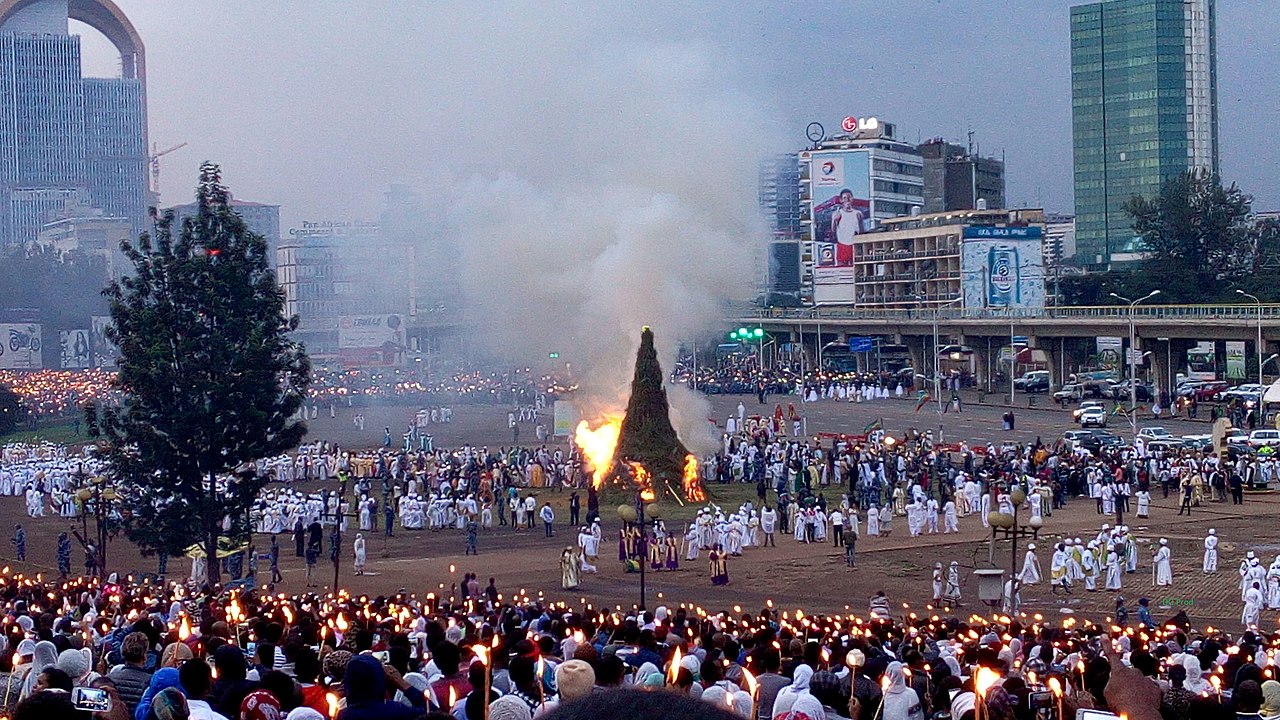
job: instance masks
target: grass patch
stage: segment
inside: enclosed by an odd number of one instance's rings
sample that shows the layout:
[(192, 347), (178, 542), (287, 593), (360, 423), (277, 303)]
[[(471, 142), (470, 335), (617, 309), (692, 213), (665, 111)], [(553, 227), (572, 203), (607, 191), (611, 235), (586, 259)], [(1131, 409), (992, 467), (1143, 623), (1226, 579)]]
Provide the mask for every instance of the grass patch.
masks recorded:
[(23, 430), (6, 435), (0, 436), (0, 445), (12, 443), (20, 443), (37, 444), (45, 442), (69, 445), (82, 444), (90, 441), (81, 422), (81, 433), (77, 435), (74, 421), (60, 424), (42, 426), (36, 431)]

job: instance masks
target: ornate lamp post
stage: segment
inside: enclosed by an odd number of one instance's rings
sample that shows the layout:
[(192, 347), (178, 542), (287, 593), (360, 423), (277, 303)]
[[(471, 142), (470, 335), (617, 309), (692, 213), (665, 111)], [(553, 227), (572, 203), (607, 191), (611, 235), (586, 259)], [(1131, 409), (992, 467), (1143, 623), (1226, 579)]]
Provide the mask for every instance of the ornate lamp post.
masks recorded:
[(639, 530), (639, 539), (637, 545), (637, 553), (639, 557), (640, 577), (640, 591), (639, 610), (645, 610), (647, 593), (646, 580), (646, 567), (648, 560), (648, 530), (650, 525), (656, 528), (660, 521), (663, 509), (655, 502), (649, 502), (646, 506), (646, 501), (652, 498), (652, 490), (640, 489), (635, 494), (634, 505), (623, 504), (618, 506), (617, 511), (619, 518), (624, 522), (624, 529), (628, 526), (635, 525)]
[[(1014, 485), (1009, 494), (1013, 510), (1012, 514), (995, 511), (988, 513), (988, 521), (992, 529), (990, 561), (994, 563), (994, 548), (998, 533), (1003, 533), (1005, 538), (1011, 540), (1010, 569), (1010, 583), (1009, 601), (1012, 606), (1018, 595), (1020, 583), (1017, 563), (1018, 541), (1020, 537), (1032, 537), (1038, 540), (1038, 533), (1043, 524), (1042, 516), (1033, 517), (1027, 525), (1020, 525), (1018, 521), (1019, 508), (1028, 501), (1028, 496), (1021, 486)], [(1038, 497), (1032, 501), (1039, 502)]]

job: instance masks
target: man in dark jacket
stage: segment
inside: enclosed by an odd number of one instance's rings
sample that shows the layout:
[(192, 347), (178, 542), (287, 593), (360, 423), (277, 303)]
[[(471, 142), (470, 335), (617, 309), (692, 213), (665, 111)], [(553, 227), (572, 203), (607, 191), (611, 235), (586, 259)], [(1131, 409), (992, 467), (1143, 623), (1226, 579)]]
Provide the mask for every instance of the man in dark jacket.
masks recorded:
[[(357, 655), (348, 663), (343, 680), (347, 705), (338, 715), (337, 720), (415, 720), (428, 714), (424, 694), (405, 681), (398, 671), (381, 663), (371, 655)], [(412, 706), (390, 701), (387, 696), (387, 686), (388, 682), (403, 693)]]
[(132, 714), (150, 682), (152, 673), (145, 669), (148, 648), (150, 644), (148, 637), (143, 632), (134, 632), (124, 637), (121, 646), (121, 652), (123, 663), (112, 668), (106, 677), (115, 683), (120, 697)]

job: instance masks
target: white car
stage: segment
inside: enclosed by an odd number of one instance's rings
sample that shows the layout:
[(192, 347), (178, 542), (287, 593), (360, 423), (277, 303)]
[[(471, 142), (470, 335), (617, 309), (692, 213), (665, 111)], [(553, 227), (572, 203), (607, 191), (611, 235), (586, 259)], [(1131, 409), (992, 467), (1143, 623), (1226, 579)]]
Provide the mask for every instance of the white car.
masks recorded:
[(1280, 446), (1280, 430), (1270, 429), (1260, 429), (1252, 431), (1249, 435), (1247, 442), (1249, 446), (1256, 448), (1267, 446)]
[(1073, 418), (1075, 422), (1080, 423), (1081, 421), (1081, 417), (1086, 410), (1093, 408), (1102, 409), (1105, 413), (1105, 405), (1102, 401), (1094, 400), (1083, 400), (1077, 409), (1073, 411)]
[(1080, 410), (1078, 418), (1081, 427), (1106, 427), (1107, 421), (1107, 413), (1104, 407), (1092, 406)]
[(1144, 427), (1137, 432), (1136, 437), (1147, 441), (1154, 440), (1171, 439), (1172, 436), (1165, 428), (1156, 426)]

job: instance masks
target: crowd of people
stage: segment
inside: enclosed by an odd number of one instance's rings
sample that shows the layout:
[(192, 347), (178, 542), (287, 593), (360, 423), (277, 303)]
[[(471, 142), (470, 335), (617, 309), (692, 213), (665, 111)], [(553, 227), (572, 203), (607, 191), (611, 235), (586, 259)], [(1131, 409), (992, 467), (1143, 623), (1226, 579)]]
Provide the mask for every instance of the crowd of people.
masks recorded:
[[(707, 610), (690, 602), (622, 612), (502, 593), (491, 579), (483, 588), (473, 574), (449, 597), (403, 591), (384, 596), (270, 594), (78, 577), (55, 581), (7, 574), (0, 578), (0, 678), (5, 716), (20, 720), (69, 720), (92, 715), (99, 720), (387, 720), (531, 720), (535, 718), (699, 718), (759, 720), (1067, 719), (1079, 709), (1109, 711), (1134, 720), (1209, 718), (1267, 720), (1280, 716), (1280, 634), (1251, 630), (1232, 636), (1219, 629), (1194, 627), (1184, 612), (1165, 619), (1114, 617), (1101, 624), (1072, 616), (1057, 624), (1023, 613), (966, 617), (891, 611), (885, 593), (876, 593), (866, 614), (821, 615), (776, 608), (771, 600), (756, 613)], [(109, 701), (96, 700), (82, 689), (100, 690)]]

